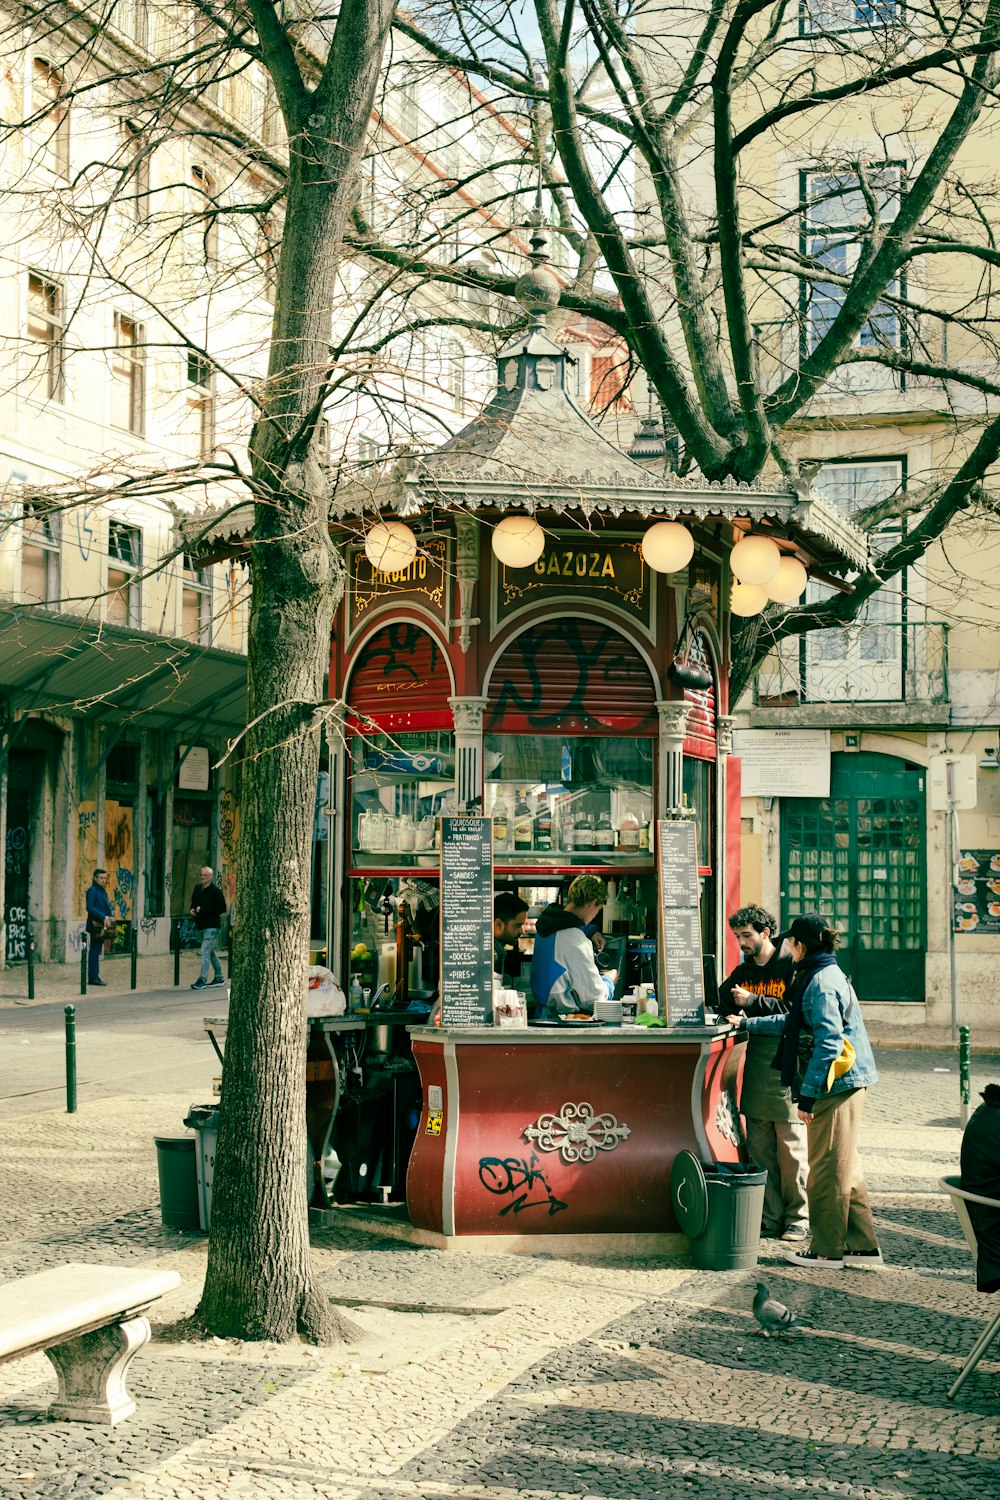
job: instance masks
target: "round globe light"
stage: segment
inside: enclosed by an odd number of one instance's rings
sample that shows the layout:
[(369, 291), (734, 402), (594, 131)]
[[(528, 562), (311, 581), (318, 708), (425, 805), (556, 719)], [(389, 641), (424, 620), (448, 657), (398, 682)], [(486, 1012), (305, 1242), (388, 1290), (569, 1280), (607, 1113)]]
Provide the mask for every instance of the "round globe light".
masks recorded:
[(367, 531), (364, 547), (365, 554), (373, 569), (388, 574), (400, 573), (406, 570), (416, 557), (417, 543), (413, 532), (406, 524), (398, 521), (383, 522), (379, 521)]
[(545, 548), (545, 532), (532, 515), (507, 515), (495, 527), (492, 534), (492, 550), (499, 561), (509, 568), (518, 569), (529, 567), (538, 560)]
[(738, 542), (730, 554), (730, 565), (732, 573), (741, 583), (755, 585), (767, 584), (776, 574), (781, 560), (781, 554), (776, 544), (768, 537), (750, 535)]
[(774, 578), (766, 586), (766, 592), (769, 599), (779, 603), (793, 603), (800, 598), (806, 587), (808, 579), (806, 569), (796, 557), (786, 556), (782, 558)]
[(758, 615), (765, 608), (768, 598), (765, 588), (760, 585), (751, 585), (736, 581), (732, 588), (730, 603), (731, 614), (746, 618)]
[(687, 527), (680, 523), (671, 521), (661, 521), (652, 525), (644, 534), (641, 545), (642, 557), (652, 570), (662, 573), (674, 573), (687, 566), (694, 552), (694, 539)]

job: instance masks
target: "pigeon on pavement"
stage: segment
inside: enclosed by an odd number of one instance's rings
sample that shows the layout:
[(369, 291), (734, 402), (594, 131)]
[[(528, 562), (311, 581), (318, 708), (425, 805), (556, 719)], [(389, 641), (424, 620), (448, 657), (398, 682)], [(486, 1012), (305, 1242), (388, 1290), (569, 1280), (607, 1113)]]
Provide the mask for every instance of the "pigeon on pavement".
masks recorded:
[(802, 1318), (771, 1295), (769, 1286), (761, 1280), (758, 1284), (753, 1302), (753, 1315), (767, 1338), (772, 1333), (780, 1333), (800, 1326), (809, 1320)]

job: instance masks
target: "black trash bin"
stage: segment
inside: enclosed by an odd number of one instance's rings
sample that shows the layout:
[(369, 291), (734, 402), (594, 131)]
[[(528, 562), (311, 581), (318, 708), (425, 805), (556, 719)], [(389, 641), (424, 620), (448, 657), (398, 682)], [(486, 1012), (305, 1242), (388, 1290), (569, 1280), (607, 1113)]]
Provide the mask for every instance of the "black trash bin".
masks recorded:
[(197, 1231), (200, 1227), (198, 1187), (196, 1161), (196, 1141), (194, 1135), (155, 1136), (162, 1222), (168, 1228)]
[(758, 1258), (766, 1173), (744, 1163), (703, 1163), (689, 1151), (683, 1149), (674, 1160), (671, 1178), (671, 1194), (678, 1220), (689, 1241), (693, 1263), (701, 1269), (724, 1270), (746, 1269), (756, 1265)]

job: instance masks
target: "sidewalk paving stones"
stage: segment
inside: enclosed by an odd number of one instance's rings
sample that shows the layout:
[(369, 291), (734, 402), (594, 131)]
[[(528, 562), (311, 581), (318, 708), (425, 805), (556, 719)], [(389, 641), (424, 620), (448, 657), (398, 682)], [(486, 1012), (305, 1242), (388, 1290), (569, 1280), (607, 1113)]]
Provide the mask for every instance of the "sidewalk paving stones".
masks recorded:
[(793, 1268), (765, 1241), (760, 1262), (776, 1296), (811, 1321), (801, 1330), (773, 1340), (760, 1337), (750, 1311), (756, 1272), (695, 1272), (684, 1256), (658, 1260), (452, 1254), (408, 1246), (348, 1223), (314, 1231), (314, 1253), (322, 1284), (359, 1330), (356, 1343), (339, 1349), (260, 1345), (170, 1335), (196, 1305), (206, 1257), (206, 1237), (164, 1229), (158, 1215), (154, 1134), (177, 1132), (190, 1100), (186, 1095), (97, 1099), (72, 1117), (55, 1110), (0, 1120), (0, 1280), (74, 1259), (177, 1268), (184, 1282), (158, 1312), (159, 1337), (133, 1361), (129, 1382), (139, 1402), (136, 1415), (113, 1431), (45, 1420), (55, 1377), (42, 1355), (0, 1367), (0, 1493), (4, 1500), (549, 1500), (734, 1500), (832, 1496), (855, 1500), (983, 1500), (1000, 1490), (1000, 1349), (994, 1348), (952, 1404), (945, 1393), (992, 1308), (975, 1290), (972, 1263), (949, 1203), (931, 1189), (957, 1158), (957, 1072), (936, 1073), (931, 1058), (918, 1081), (889, 1060), (869, 1100), (861, 1140), (888, 1267), (872, 1273)]

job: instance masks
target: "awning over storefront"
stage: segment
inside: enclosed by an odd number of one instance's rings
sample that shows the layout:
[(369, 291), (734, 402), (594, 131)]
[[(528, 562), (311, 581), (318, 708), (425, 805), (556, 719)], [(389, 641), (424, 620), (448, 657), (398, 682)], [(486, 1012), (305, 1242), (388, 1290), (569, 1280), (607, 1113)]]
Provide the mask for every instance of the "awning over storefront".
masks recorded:
[(246, 655), (30, 607), (16, 606), (0, 610), (0, 698), (6, 702), (8, 715), (44, 712), (63, 714), (95, 723), (132, 726), (144, 730), (169, 730), (185, 736), (232, 738), (246, 726)]

